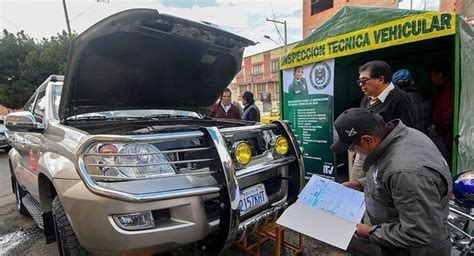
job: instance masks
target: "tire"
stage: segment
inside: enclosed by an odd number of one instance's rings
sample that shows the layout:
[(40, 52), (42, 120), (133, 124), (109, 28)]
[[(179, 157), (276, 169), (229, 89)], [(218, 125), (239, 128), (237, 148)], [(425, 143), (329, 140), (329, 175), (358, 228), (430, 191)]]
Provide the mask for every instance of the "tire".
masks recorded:
[(14, 187), (16, 202), (16, 207), (20, 214), (25, 216), (29, 216), (29, 213), (24, 205), (22, 201), (22, 199), (26, 194), (26, 193), (17, 182), (16, 178), (14, 178)]
[(58, 243), (59, 254), (62, 256), (70, 256), (81, 255), (79, 256), (89, 255), (89, 253), (80, 245), (69, 221), (62, 205), (57, 195), (52, 202), (52, 210), (54, 223), (54, 227), (56, 236)]
[(8, 146), (4, 148), (4, 150), (7, 154), (11, 149), (11, 146)]

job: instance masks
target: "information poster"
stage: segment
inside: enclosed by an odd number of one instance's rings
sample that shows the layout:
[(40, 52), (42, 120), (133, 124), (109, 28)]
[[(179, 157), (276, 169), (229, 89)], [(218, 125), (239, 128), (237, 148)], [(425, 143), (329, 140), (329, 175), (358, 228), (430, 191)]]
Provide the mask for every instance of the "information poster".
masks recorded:
[(334, 165), (334, 157), (330, 147), (333, 141), (333, 105), (334, 83), (334, 59), (283, 70), (283, 119), (291, 121), (291, 127), (297, 139), (299, 144), (304, 150), (304, 160), (306, 172), (306, 176), (311, 177), (313, 173), (334, 180), (336, 176)]

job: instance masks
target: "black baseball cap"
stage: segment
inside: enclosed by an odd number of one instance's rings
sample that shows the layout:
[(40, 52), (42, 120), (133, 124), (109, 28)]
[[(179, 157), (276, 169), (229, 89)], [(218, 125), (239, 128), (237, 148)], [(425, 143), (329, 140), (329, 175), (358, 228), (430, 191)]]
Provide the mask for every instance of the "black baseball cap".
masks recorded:
[(378, 125), (384, 121), (383, 117), (376, 113), (372, 111), (362, 108), (352, 108), (345, 111), (335, 120), (334, 125), (338, 136), (339, 136), (338, 140), (333, 143), (330, 148), (337, 154), (340, 154), (348, 150), (349, 147), (360, 140), (362, 136), (367, 134), (371, 131)]

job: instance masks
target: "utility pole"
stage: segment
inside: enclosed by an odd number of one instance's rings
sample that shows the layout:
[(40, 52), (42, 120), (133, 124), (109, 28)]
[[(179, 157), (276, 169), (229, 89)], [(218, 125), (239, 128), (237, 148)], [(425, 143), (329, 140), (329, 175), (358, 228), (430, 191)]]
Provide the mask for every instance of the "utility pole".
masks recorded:
[(68, 32), (68, 33), (70, 37), (72, 33), (71, 32), (70, 24), (66, 5), (66, 0), (63, 0), (63, 5), (65, 16)]
[[(283, 21), (274, 20), (266, 18), (266, 22), (267, 21), (275, 23), (282, 24), (284, 25), (284, 44), (285, 54), (287, 51), (287, 25), (286, 20), (282, 22)], [(277, 30), (280, 36), (281, 39), (281, 35), (279, 31)]]

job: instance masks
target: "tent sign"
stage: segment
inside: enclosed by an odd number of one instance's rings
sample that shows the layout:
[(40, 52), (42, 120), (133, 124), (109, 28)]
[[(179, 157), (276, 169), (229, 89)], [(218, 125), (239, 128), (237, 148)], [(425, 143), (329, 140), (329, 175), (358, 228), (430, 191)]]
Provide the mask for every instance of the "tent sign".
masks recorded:
[(439, 37), (454, 34), (456, 30), (455, 13), (426, 12), (422, 14), (407, 17), (337, 36), (329, 38), (313, 43), (293, 48), (290, 52), (281, 58), (281, 69), (285, 69), (293, 67), (349, 55), (382, 48)]

